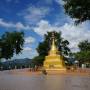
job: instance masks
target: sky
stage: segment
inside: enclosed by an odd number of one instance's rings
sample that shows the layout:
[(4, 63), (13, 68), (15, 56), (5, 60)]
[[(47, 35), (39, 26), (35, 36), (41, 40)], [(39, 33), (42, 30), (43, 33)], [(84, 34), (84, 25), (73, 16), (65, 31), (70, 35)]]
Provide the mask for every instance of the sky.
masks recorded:
[(37, 45), (38, 47), (39, 42), (42, 42), (44, 38), (44, 34), (48, 33), (47, 32), (47, 31), (51, 31), (56, 30), (54, 31), (60, 32), (61, 30), (62, 36), (62, 37), (70, 42), (69, 47), (73, 53), (79, 51), (78, 47), (78, 43), (84, 40), (89, 40), (90, 42), (90, 21), (87, 21), (77, 26), (74, 25), (74, 21), (75, 19), (70, 18), (67, 14), (66, 16), (63, 6), (64, 2), (61, 0), (0, 0), (0, 36), (7, 31), (11, 32), (16, 30), (17, 31), (23, 31), (25, 34), (25, 42), (23, 50), (18, 56), (14, 55), (13, 59), (26, 58), (33, 58), (33, 57), (38, 55), (37, 50), (36, 52)]

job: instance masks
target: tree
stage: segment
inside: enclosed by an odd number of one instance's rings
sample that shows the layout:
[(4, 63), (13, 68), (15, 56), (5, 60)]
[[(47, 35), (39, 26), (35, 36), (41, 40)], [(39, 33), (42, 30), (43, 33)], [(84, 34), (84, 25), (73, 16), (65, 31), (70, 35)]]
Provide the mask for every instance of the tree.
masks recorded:
[(87, 20), (90, 20), (90, 0), (62, 0), (66, 3), (64, 5), (65, 11), (71, 18), (75, 18), (75, 20), (76, 18), (75, 23), (78, 24)]
[(85, 63), (90, 63), (90, 42), (87, 41), (89, 40), (85, 40), (85, 41), (80, 42), (78, 46), (80, 50), (80, 51), (75, 54), (76, 59), (78, 60), (80, 64)]
[(84, 41), (79, 43), (78, 48), (79, 46), (80, 51), (90, 51), (90, 42), (87, 40)]
[[(38, 59), (38, 58), (40, 59), (35, 61), (40, 62), (40, 64), (43, 64), (43, 62), (45, 58), (46, 55), (48, 55), (48, 52), (50, 49), (52, 41), (52, 37), (51, 39), (52, 35), (52, 32), (46, 32), (48, 33), (44, 35), (44, 41), (39, 43), (38, 48), (37, 46), (37, 51), (39, 55), (40, 56), (36, 56), (38, 57), (34, 59)], [(56, 41), (55, 42), (55, 43), (58, 48), (58, 50), (59, 50), (61, 55), (65, 57), (65, 56), (69, 55), (70, 51), (69, 47), (68, 49), (69, 42), (68, 41), (63, 39), (61, 36), (61, 32), (59, 32), (59, 33), (54, 31)], [(42, 58), (41, 59), (41, 57), (42, 57)]]
[(7, 32), (1, 36), (0, 43), (0, 58), (11, 59), (9, 58), (13, 57), (13, 54), (19, 54), (21, 51), (23, 47), (24, 41), (24, 33), (22, 32), (18, 32), (14, 31), (16, 32)]
[(37, 56), (33, 58), (31, 66), (32, 65), (33, 65), (36, 66), (34, 65), (41, 66), (43, 65), (43, 62), (45, 58), (45, 56)]

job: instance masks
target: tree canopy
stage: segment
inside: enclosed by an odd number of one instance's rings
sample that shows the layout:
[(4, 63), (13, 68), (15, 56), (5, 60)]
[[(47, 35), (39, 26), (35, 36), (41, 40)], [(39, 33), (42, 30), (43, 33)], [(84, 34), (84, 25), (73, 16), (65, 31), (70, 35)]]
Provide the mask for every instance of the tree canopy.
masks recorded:
[(75, 54), (76, 59), (81, 63), (79, 64), (86, 63), (90, 63), (90, 42), (87, 40), (80, 42), (78, 46), (80, 50), (80, 51)]
[(62, 0), (66, 3), (64, 5), (65, 11), (71, 18), (75, 18), (76, 19), (75, 22), (77, 24), (83, 22), (87, 20), (90, 20), (90, 0)]
[[(51, 39), (52, 35), (52, 32), (46, 32), (48, 33), (44, 35), (44, 41), (39, 43), (38, 48), (37, 46), (37, 51), (39, 54), (40, 55), (44, 55), (44, 56), (48, 55), (48, 52), (50, 49), (52, 41), (52, 37)], [(69, 42), (68, 41), (63, 39), (61, 36), (61, 32), (59, 32), (59, 33), (54, 31), (55, 35), (56, 42), (55, 40), (56, 46), (57, 46), (59, 51), (60, 51), (60, 54), (64, 56), (69, 54), (70, 49), (68, 48)]]
[(23, 32), (19, 32), (13, 31), (15, 32), (7, 32), (1, 36), (0, 41), (0, 58), (11, 59), (9, 58), (13, 57), (14, 54), (19, 54), (21, 51), (23, 47), (24, 41), (24, 33)]
[(80, 42), (78, 46), (81, 52), (82, 51), (90, 51), (90, 42), (87, 40)]
[[(38, 63), (41, 63), (42, 64), (46, 55), (48, 55), (48, 51), (50, 50), (51, 44), (52, 43), (52, 38), (51, 37), (52, 37), (52, 32), (47, 32), (47, 34), (44, 35), (44, 41), (39, 43), (39, 44), (36, 50), (37, 50), (38, 53), (40, 55), (34, 58), (34, 61), (36, 59)], [(60, 51), (60, 54), (65, 57), (65, 56), (68, 56), (70, 52), (70, 49), (68, 48), (69, 42), (67, 40), (65, 40), (61, 37), (61, 32), (58, 33), (58, 32), (56, 32), (54, 30), (55, 38), (56, 40), (55, 40), (55, 43), (58, 48), (59, 51)], [(39, 62), (39, 61), (41, 61)], [(38, 60), (37, 59), (38, 59)], [(40, 60), (41, 59), (41, 60)]]

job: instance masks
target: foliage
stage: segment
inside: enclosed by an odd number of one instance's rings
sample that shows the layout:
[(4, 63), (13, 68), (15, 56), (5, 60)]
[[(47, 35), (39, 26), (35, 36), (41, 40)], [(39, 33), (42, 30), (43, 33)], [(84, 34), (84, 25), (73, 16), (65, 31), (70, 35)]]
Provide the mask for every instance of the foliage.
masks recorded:
[[(44, 41), (39, 43), (38, 48), (37, 46), (37, 50), (38, 54), (40, 55), (35, 58), (34, 57), (34, 61), (36, 58), (36, 61), (41, 63), (42, 64), (46, 55), (48, 55), (48, 50), (49, 52), (52, 41), (52, 37), (51, 39), (52, 35), (52, 32), (46, 32), (48, 33), (44, 35)], [(64, 40), (61, 36), (61, 32), (59, 32), (59, 33), (54, 31), (56, 41), (55, 39), (55, 41), (56, 47), (57, 45), (59, 52), (60, 50), (60, 54), (65, 57), (65, 56), (69, 55), (70, 51), (69, 47), (68, 49), (69, 42), (66, 40)], [(42, 57), (44, 58), (41, 58)], [(39, 60), (39, 58), (40, 58), (40, 59)]]
[(78, 48), (79, 46), (80, 51), (90, 51), (90, 42), (87, 41), (89, 40), (85, 40), (85, 41), (79, 43)]
[(90, 41), (89, 43), (86, 39), (85, 41), (80, 42), (78, 46), (79, 46), (80, 51), (75, 54), (76, 59), (81, 63), (90, 63)]
[(65, 12), (70, 16), (72, 17), (70, 18), (75, 18), (76, 19), (75, 23), (78, 24), (87, 20), (90, 20), (90, 0), (62, 0), (66, 3), (64, 4)]
[(32, 64), (40, 66), (44, 65), (43, 64), (43, 63), (45, 56), (37, 56), (33, 58), (32, 63)]
[(22, 32), (18, 32), (14, 31), (16, 32), (7, 32), (1, 36), (0, 43), (0, 58), (3, 58), (8, 59), (14, 56), (12, 55), (14, 54), (19, 54), (21, 51), (23, 47), (24, 39), (24, 33)]
[(90, 63), (90, 51), (82, 51), (77, 53), (76, 52), (76, 57), (79, 62), (82, 63)]
[[(43, 55), (44, 56), (48, 55), (48, 50), (49, 52), (52, 41), (52, 37), (51, 39), (52, 35), (52, 32), (46, 32), (48, 33), (44, 35), (44, 41), (40, 43), (39, 44), (37, 49), (37, 53), (38, 51), (39, 55)], [(61, 36), (61, 32), (58, 33), (54, 31), (55, 35), (56, 42), (55, 40), (56, 46), (58, 47), (58, 51), (59, 50), (61, 55), (65, 56), (69, 54), (70, 50), (68, 47), (69, 43), (68, 41), (63, 39)]]

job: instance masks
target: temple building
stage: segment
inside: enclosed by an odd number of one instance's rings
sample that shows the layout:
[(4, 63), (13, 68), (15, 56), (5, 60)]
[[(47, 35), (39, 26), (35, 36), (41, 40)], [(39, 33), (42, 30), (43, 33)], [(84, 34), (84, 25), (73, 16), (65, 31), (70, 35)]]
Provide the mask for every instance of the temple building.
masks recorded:
[(60, 54), (60, 53), (57, 48), (55, 44), (55, 36), (53, 32), (52, 34), (52, 42), (50, 50), (48, 54), (49, 55), (45, 57), (45, 60), (43, 65), (45, 70), (66, 70), (65, 65), (63, 58)]

